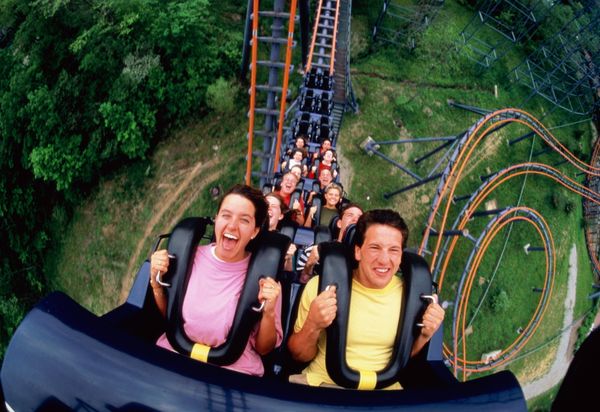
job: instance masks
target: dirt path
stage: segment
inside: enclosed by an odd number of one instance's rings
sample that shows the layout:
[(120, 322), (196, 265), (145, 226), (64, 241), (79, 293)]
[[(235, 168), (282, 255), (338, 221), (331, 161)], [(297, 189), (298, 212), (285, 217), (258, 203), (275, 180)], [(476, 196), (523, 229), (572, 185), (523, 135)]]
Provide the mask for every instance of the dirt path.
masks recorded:
[[(190, 185), (201, 172), (212, 168), (219, 162), (216, 157), (205, 163), (198, 162), (187, 175), (182, 182), (176, 185), (173, 190), (167, 193), (165, 198), (161, 202), (160, 209), (156, 211), (146, 226), (144, 233), (137, 244), (136, 248), (129, 261), (126, 273), (122, 280), (119, 302), (124, 302), (127, 298), (131, 284), (135, 275), (135, 267), (147, 239), (155, 233), (155, 227), (160, 221), (165, 213), (171, 208), (173, 203), (179, 198), (181, 194), (190, 189)], [(179, 207), (171, 222), (171, 226), (174, 225), (189, 206), (196, 198), (197, 193), (200, 189), (193, 190), (193, 195), (187, 196)], [(220, 173), (219, 169), (205, 178), (202, 182), (209, 182), (216, 179)], [(195, 185), (198, 187), (204, 185)]]
[(575, 245), (572, 246), (569, 258), (569, 271), (567, 288), (567, 292), (564, 303), (565, 307), (565, 312), (563, 322), (563, 330), (565, 330), (560, 339), (559, 344), (555, 358), (550, 370), (546, 375), (537, 380), (526, 384), (522, 387), (526, 399), (532, 399), (544, 393), (560, 383), (566, 372), (569, 366), (572, 356), (569, 346), (572, 329), (567, 327), (573, 323), (573, 313), (576, 296), (577, 272), (577, 250)]
[(344, 157), (343, 148), (340, 146), (336, 146), (337, 158), (338, 164), (340, 168), (340, 180), (345, 192), (349, 194), (351, 187), (353, 172), (352, 166), (349, 160)]

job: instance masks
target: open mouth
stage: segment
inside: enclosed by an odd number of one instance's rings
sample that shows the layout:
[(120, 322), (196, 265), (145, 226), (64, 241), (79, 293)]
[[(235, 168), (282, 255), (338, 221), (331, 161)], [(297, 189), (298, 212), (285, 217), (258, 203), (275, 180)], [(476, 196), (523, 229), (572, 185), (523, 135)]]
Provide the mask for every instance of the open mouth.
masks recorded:
[(226, 250), (232, 250), (236, 245), (238, 241), (238, 237), (230, 233), (224, 233), (223, 238), (223, 248)]
[(377, 274), (384, 275), (388, 273), (389, 273), (390, 269), (388, 268), (375, 268), (375, 271)]

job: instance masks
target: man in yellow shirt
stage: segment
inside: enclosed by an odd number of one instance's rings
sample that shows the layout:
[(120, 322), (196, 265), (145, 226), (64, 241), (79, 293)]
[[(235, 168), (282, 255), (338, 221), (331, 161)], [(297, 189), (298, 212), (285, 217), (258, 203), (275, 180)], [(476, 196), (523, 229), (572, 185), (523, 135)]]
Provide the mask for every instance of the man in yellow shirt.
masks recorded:
[[(397, 212), (390, 210), (372, 210), (362, 215), (357, 222), (354, 256), (359, 265), (352, 273), (352, 295), (349, 314), (346, 354), (348, 366), (354, 369), (377, 372), (383, 369), (391, 358), (401, 309), (403, 282), (397, 275), (408, 236), (408, 227)], [(334, 286), (318, 294), (318, 276), (308, 282), (302, 295), (293, 334), (287, 345), (295, 360), (310, 363), (301, 376), (292, 375), (290, 381), (314, 386), (335, 384), (326, 371), (326, 329), (335, 319), (337, 308), (336, 290)], [(423, 316), (421, 329), (412, 346), (411, 356), (416, 355), (431, 338), (441, 325), (444, 317), (444, 309), (437, 303), (437, 298), (428, 306)], [(400, 384), (392, 384), (388, 389), (400, 389)]]

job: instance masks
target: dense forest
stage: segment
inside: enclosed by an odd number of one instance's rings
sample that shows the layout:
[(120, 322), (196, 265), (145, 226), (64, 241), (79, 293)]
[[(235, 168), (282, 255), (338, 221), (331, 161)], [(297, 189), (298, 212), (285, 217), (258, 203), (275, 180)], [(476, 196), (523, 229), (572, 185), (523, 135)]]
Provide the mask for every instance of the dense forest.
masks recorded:
[[(27, 309), (48, 291), (49, 283), (42, 270), (44, 254), (56, 233), (61, 233), (56, 215), (68, 215), (74, 206), (84, 198), (101, 174), (114, 170), (125, 162), (147, 156), (160, 138), (192, 116), (197, 116), (205, 106), (207, 88), (220, 77), (232, 77), (239, 66), (242, 36), (240, 31), (229, 31), (220, 24), (212, 2), (205, 0), (160, 1), (154, 0), (109, 0), (94, 2), (79, 0), (43, 0), (35, 1), (3, 0), (0, 4), (0, 214), (3, 235), (0, 240), (0, 359), (11, 335)], [(238, 11), (245, 11), (245, 2), (239, 1), (228, 5)]]

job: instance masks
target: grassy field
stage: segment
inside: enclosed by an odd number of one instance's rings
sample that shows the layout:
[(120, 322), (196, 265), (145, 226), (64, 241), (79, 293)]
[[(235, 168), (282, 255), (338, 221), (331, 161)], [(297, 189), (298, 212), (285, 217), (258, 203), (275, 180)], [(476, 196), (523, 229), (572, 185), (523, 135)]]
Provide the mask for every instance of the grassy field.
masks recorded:
[[(579, 117), (556, 111), (545, 101), (532, 99), (522, 106), (528, 93), (507, 81), (506, 71), (523, 57), (515, 52), (489, 70), (482, 71), (454, 49), (454, 41), (472, 14), (453, 1), (447, 1), (431, 28), (423, 35), (415, 52), (376, 47), (369, 53), (369, 35), (374, 13), (359, 8), (353, 22), (353, 44), (357, 44), (351, 75), (361, 112), (345, 116), (338, 147), (346, 162), (340, 165), (349, 197), (367, 208), (390, 207), (400, 211), (411, 227), (410, 247), (418, 246), (438, 183), (432, 182), (385, 200), (383, 195), (415, 182), (410, 176), (376, 156), (370, 156), (360, 147), (367, 137), (382, 141), (421, 137), (454, 136), (464, 131), (482, 116), (449, 106), (449, 100), (489, 109), (521, 106), (551, 128), (581, 121)], [(179, 219), (192, 215), (212, 215), (217, 201), (209, 194), (212, 187), (224, 188), (243, 179), (246, 144), (246, 98), (244, 94), (239, 100), (239, 111), (227, 116), (208, 114), (161, 142), (149, 159), (130, 165), (102, 179), (97, 189), (70, 219), (61, 211), (55, 211), (55, 246), (46, 263), (48, 276), (55, 288), (66, 292), (83, 305), (99, 315), (122, 303), (138, 269), (148, 253), (156, 235), (168, 232)], [(526, 325), (534, 312), (540, 295), (532, 289), (544, 286), (544, 253), (524, 254), (523, 244), (542, 245), (539, 236), (531, 225), (516, 223), (512, 229), (505, 228), (494, 238), (477, 273), (469, 305), (472, 332), (467, 338), (467, 359), (478, 360), (483, 353), (506, 346), (516, 338), (518, 328)], [(551, 364), (556, 348), (554, 339), (562, 324), (569, 252), (576, 245), (578, 256), (578, 276), (575, 318), (582, 316), (590, 305), (586, 298), (593, 280), (582, 230), (581, 199), (544, 177), (515, 178), (487, 198), (498, 206), (525, 205), (539, 211), (549, 223), (556, 245), (556, 272), (551, 300), (540, 327), (522, 351), (523, 356), (508, 365), (523, 383), (544, 373)], [(481, 176), (524, 161), (544, 148), (539, 138), (530, 138), (512, 146), (506, 143), (527, 132), (523, 126), (510, 126), (488, 136), (476, 150), (459, 185), (458, 195), (469, 194), (482, 184)], [(443, 168), (443, 151), (417, 165), (413, 161), (437, 146), (433, 143), (381, 146), (382, 152), (422, 176), (427, 176), (439, 161)], [(473, 245), (467, 240), (461, 239), (449, 265), (441, 293), (442, 300), (454, 301), (459, 279)], [(591, 151), (592, 135), (590, 124), (584, 122), (553, 129), (556, 137), (570, 148), (588, 157)], [(476, 218), (468, 227), (476, 238), (490, 219)], [(531, 157), (533, 161), (552, 164), (560, 160), (555, 153), (546, 153)], [(445, 342), (449, 345), (453, 307), (447, 310)], [(566, 176), (583, 181), (576, 171), (565, 164), (558, 167)], [(457, 216), (462, 204), (458, 203), (450, 209), (449, 223)], [(488, 287), (487, 297), (475, 315), (475, 309)], [(574, 206), (570, 213), (564, 210), (568, 202)], [(584, 133), (575, 140), (576, 130)]]

